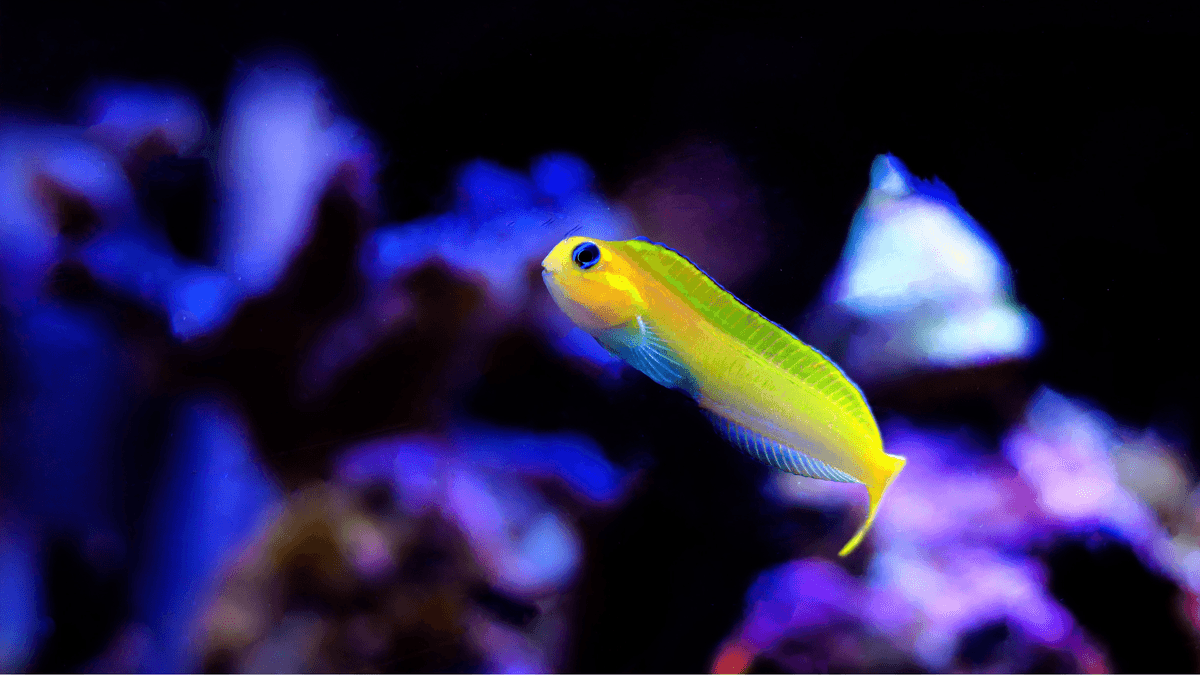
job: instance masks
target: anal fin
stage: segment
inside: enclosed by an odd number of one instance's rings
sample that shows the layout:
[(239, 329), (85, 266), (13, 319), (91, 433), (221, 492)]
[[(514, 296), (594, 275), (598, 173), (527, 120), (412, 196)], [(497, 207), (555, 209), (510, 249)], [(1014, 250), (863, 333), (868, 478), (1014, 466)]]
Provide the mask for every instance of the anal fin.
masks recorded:
[(756, 460), (780, 470), (807, 477), (838, 482), (855, 483), (864, 482), (843, 471), (787, 445), (777, 442), (709, 410), (703, 410), (719, 433), (731, 443)]

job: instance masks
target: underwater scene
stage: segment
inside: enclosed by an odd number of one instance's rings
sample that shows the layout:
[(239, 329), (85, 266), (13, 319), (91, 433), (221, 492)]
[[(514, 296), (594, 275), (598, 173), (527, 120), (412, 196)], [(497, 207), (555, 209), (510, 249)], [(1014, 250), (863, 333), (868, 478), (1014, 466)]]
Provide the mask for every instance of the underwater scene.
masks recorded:
[(92, 8), (64, 24), (48, 9), (16, 8), (3, 19), (0, 92), (0, 672), (1195, 672), (1200, 664), (1200, 489), (1191, 419), (1195, 393), (1187, 272), (1193, 252), (1176, 232), (1195, 225), (1195, 121), (1183, 104), (1185, 33), (1152, 7), (1127, 22), (1049, 12), (1037, 19), (776, 8), (584, 6), (332, 8), (311, 16), (232, 4), (202, 18), (161, 6), (136, 17)]

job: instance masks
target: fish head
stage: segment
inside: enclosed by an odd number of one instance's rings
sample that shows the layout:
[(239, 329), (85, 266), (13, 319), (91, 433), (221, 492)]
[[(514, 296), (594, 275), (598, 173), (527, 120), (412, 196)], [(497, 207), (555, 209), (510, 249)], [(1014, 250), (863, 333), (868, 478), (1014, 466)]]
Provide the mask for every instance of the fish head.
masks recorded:
[(634, 264), (619, 249), (620, 242), (611, 242), (574, 235), (560, 241), (542, 261), (542, 277), (557, 305), (579, 326), (590, 334), (628, 324), (643, 312), (645, 303), (642, 294), (635, 281), (638, 277)]

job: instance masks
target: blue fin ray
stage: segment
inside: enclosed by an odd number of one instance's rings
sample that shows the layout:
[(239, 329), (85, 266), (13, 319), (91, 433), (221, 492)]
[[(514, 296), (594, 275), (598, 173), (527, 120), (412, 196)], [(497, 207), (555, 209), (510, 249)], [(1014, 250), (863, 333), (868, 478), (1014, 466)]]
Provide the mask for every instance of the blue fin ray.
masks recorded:
[(793, 474), (835, 482), (862, 483), (862, 481), (822, 461), (793, 448), (775, 441), (706, 409), (704, 412), (720, 435), (754, 459), (773, 467)]
[(691, 374), (670, 344), (662, 338), (651, 324), (640, 316), (628, 327), (610, 330), (596, 336), (605, 348), (664, 387), (681, 389), (695, 397), (698, 389)]

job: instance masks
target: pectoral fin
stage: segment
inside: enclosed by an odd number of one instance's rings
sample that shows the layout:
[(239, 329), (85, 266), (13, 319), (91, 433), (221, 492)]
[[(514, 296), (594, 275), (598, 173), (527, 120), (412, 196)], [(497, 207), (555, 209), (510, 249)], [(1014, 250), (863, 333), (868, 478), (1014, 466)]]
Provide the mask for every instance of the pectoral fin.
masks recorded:
[(695, 398), (697, 389), (693, 378), (674, 348), (661, 336), (651, 323), (639, 316), (627, 327), (610, 330), (598, 335), (597, 338), (605, 348), (664, 387), (681, 389)]

